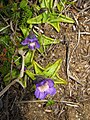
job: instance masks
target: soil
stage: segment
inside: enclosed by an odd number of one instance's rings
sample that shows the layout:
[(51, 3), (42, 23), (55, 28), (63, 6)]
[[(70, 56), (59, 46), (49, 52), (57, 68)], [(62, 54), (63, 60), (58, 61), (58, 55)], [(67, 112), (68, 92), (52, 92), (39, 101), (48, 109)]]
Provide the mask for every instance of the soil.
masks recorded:
[[(47, 36), (55, 38), (59, 38), (61, 40), (61, 44), (54, 45), (50, 45), (49, 48), (47, 48), (45, 56), (37, 55), (39, 54), (38, 52), (35, 58), (37, 62), (43, 66), (45, 66), (49, 63), (52, 63), (58, 59), (61, 58), (63, 61), (61, 68), (59, 72), (60, 77), (67, 80), (68, 84), (66, 85), (56, 85), (57, 93), (53, 96), (49, 96), (45, 99), (47, 100), (51, 99), (55, 101), (55, 104), (48, 106), (46, 105), (46, 101), (37, 101), (34, 95), (34, 91), (31, 88), (31, 84), (29, 80), (28, 85), (25, 90), (22, 89), (20, 85), (16, 84), (9, 89), (3, 96), (0, 100), (0, 119), (3, 120), (90, 120), (90, 1), (79, 0), (75, 5), (75, 6), (70, 5), (63, 11), (64, 13), (69, 15), (70, 16), (75, 20), (75, 24), (70, 24), (62, 23), (60, 24), (61, 28), (60, 32), (58, 33), (50, 26), (47, 24), (43, 25), (39, 25), (40, 29), (42, 29)], [(68, 45), (69, 50), (67, 51), (66, 47), (66, 43), (70, 43)], [(67, 64), (66, 65), (66, 60), (68, 61)], [(68, 65), (70, 67), (67, 69)], [(65, 40), (64, 38), (65, 35)], [(68, 56), (68, 60), (67, 59)]]

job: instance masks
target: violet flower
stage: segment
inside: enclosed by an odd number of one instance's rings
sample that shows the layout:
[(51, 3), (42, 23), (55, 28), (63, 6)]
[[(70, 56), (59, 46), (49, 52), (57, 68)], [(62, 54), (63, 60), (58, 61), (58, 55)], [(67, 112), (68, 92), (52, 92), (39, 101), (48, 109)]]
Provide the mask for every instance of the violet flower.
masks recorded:
[(33, 32), (29, 32), (31, 33), (26, 37), (24, 41), (21, 42), (22, 45), (28, 45), (29, 49), (33, 50), (37, 48), (40, 48), (40, 44), (39, 44), (38, 40)]
[(35, 94), (36, 98), (43, 99), (48, 95), (48, 94), (53, 95), (56, 93), (56, 89), (54, 88), (54, 84), (53, 80), (49, 79), (45, 79), (40, 82), (36, 84), (36, 89)]

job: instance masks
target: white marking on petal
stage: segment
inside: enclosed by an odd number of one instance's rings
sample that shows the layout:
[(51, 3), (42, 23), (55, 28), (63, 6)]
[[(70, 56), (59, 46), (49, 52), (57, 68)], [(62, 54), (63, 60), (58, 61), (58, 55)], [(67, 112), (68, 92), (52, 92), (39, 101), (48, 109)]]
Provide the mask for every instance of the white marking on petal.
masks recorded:
[(48, 82), (47, 82), (43, 85), (38, 87), (38, 88), (40, 91), (41, 92), (47, 91), (49, 88)]
[(31, 47), (35, 47), (36, 43), (35, 45), (35, 42), (33, 42), (29, 44)]

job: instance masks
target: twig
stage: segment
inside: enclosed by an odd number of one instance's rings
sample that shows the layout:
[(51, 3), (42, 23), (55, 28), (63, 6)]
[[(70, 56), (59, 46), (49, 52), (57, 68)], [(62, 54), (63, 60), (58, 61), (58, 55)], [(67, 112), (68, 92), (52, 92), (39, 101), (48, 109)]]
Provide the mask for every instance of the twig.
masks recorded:
[(70, 56), (67, 69), (67, 71), (69, 71), (69, 67), (71, 60), (72, 56), (74, 52), (77, 48), (79, 44), (80, 40), (80, 28), (78, 31), (78, 40), (71, 54), (71, 58)]
[(66, 57), (65, 62), (66, 70), (65, 68), (66, 75), (67, 77), (68, 72), (67, 74), (67, 69), (69, 58), (69, 41), (67, 41), (65, 35), (64, 36), (63, 40), (60, 41), (62, 44), (66, 46)]
[(90, 9), (90, 6), (89, 6), (85, 8), (78, 13), (78, 14), (82, 13), (88, 9)]
[(83, 23), (85, 24), (85, 23), (89, 24), (87, 23), (90, 22), (90, 19), (86, 19)]
[(8, 26), (2, 28), (1, 30), (0, 28), (0, 32), (1, 32), (9, 27), (10, 27), (10, 25), (6, 25)]
[[(52, 100), (55, 102), (60, 103), (65, 103), (65, 104), (70, 106), (79, 107), (79, 103), (77, 103), (66, 101), (61, 100), (61, 101), (56, 100)], [(32, 103), (39, 103), (48, 102), (48, 100), (34, 100), (32, 101), (25, 101), (15, 102), (19, 104)]]
[(4, 17), (0, 14), (1, 18), (4, 20), (7, 25), (8, 25), (8, 23)]
[(81, 84), (79, 81), (72, 76), (70, 70), (69, 71), (70, 65), (70, 61), (71, 63), (72, 56), (74, 53), (74, 52), (77, 48), (79, 44), (80, 40), (80, 28), (78, 31), (78, 40), (71, 54), (71, 57), (69, 54), (70, 57), (68, 63), (67, 70), (68, 80), (70, 78), (76, 81), (76, 82)]
[[(90, 32), (80, 32), (80, 35), (90, 35)], [(78, 32), (77, 34), (79, 34)]]
[(11, 65), (10, 77), (12, 80), (12, 75), (13, 63), (13, 59), (15, 56), (17, 52), (17, 50), (16, 48), (14, 55), (12, 56)]
[(16, 42), (15, 41), (15, 34), (16, 32), (13, 27), (12, 22), (11, 20), (10, 25), (10, 27), (13, 33), (10, 35), (10, 38), (15, 46), (17, 46)]
[(43, 30), (36, 26), (33, 27), (39, 31), (39, 32), (43, 34), (45, 32)]

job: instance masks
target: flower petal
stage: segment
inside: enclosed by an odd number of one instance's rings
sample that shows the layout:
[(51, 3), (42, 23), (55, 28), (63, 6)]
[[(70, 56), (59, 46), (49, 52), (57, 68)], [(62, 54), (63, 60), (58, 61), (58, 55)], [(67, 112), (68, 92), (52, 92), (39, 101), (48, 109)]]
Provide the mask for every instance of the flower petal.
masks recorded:
[(48, 84), (50, 88), (54, 86), (54, 84), (53, 80), (49, 79), (48, 80)]
[(42, 79), (44, 80), (36, 84), (36, 88), (37, 87), (44, 85), (46, 83), (47, 79)]
[(36, 47), (35, 45), (36, 48), (40, 48), (40, 45), (38, 41), (34, 42), (36, 43)]
[(29, 39), (27, 37), (25, 40), (20, 43), (23, 45), (27, 45), (29, 43)]
[(43, 99), (45, 98), (47, 94), (44, 92), (40, 92), (40, 94), (38, 98), (42, 100)]
[(28, 45), (29, 49), (34, 50), (35, 48), (35, 46)]
[(56, 93), (56, 89), (53, 87), (51, 88), (49, 88), (46, 92), (46, 94), (54, 95)]
[(38, 41), (38, 40), (35, 35), (28, 35), (28, 37), (26, 38), (28, 38), (30, 42), (34, 42)]
[(36, 90), (34, 94), (35, 94), (36, 98), (39, 98), (40, 94), (40, 92), (37, 87)]

